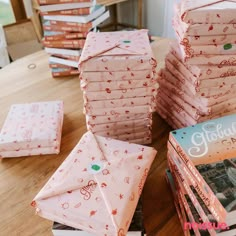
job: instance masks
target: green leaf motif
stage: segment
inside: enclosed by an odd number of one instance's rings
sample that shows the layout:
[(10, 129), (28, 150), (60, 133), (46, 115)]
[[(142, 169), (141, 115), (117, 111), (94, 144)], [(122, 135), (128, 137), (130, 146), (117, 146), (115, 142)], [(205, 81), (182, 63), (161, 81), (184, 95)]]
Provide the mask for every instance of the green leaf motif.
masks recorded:
[(129, 40), (123, 40), (123, 43), (131, 43), (131, 41)]
[(101, 167), (99, 165), (93, 164), (91, 168), (96, 171), (99, 171)]
[(232, 47), (232, 44), (229, 43), (224, 45), (224, 50), (227, 50), (232, 49), (233, 45)]

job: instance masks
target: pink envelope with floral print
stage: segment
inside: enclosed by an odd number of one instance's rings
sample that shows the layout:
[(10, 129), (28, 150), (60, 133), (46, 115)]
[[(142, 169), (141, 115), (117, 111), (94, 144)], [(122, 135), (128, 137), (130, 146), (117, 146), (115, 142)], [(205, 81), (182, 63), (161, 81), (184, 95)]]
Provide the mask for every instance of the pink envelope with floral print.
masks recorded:
[(85, 45), (82, 52), (79, 63), (80, 70), (81, 72), (88, 71), (106, 71), (110, 72), (119, 71), (131, 71), (150, 70), (151, 73), (156, 67), (157, 63), (152, 52), (150, 44), (147, 30), (138, 30), (134, 31), (128, 31), (106, 32), (98, 32), (100, 33), (90, 32), (87, 37)]
[(100, 236), (103, 235), (111, 236), (120, 235), (125, 235), (128, 229), (150, 167), (157, 152), (153, 148), (102, 137), (86, 132), (74, 149), (49, 180), (33, 200), (32, 204), (36, 209), (37, 214), (48, 219), (86, 231)]

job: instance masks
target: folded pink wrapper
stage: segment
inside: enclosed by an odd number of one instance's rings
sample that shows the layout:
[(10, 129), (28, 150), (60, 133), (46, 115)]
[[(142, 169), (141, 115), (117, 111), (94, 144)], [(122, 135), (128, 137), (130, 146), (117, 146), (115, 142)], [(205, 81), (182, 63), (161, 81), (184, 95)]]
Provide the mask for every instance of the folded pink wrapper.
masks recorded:
[(0, 157), (13, 157), (26, 156), (48, 154), (58, 154), (60, 151), (61, 136), (63, 120), (64, 111), (63, 110), (63, 101), (51, 101), (49, 102), (30, 103), (22, 104), (18, 104), (12, 105), (0, 133)]
[(199, 96), (193, 95), (186, 87), (183, 91), (183, 88), (179, 88), (173, 83), (172, 82), (173, 78), (173, 74), (169, 79), (170, 74), (166, 73), (161, 73), (161, 75), (158, 79), (158, 81), (160, 85), (160, 90), (161, 90), (163, 86), (165, 88), (180, 96), (198, 109), (202, 111), (203, 112), (210, 112), (209, 107), (210, 107), (219, 103), (226, 101), (235, 97), (235, 92), (229, 90), (225, 92), (220, 92), (219, 94), (212, 96)]
[(87, 101), (97, 101), (111, 99), (117, 99), (130, 98), (148, 96), (155, 96), (157, 92), (157, 86), (152, 86), (154, 87), (148, 87), (136, 88), (113, 90), (99, 91), (93, 92), (85, 91), (83, 92), (84, 100)]
[(236, 64), (236, 55), (195, 55), (194, 57), (190, 57), (188, 56), (183, 48), (184, 47), (177, 47), (176, 49), (176, 45), (179, 45), (175, 42), (174, 41), (172, 45), (171, 43), (171, 51), (174, 55), (175, 54), (181, 55), (181, 60), (189, 65), (216, 65), (220, 68), (224, 66), (235, 66)]
[(147, 80), (147, 79), (134, 80), (130, 79), (131, 80), (120, 80), (104, 82), (90, 82), (88, 83), (81, 81), (81, 90), (90, 92), (91, 91), (109, 91), (121, 89), (127, 89), (136, 88), (149, 87), (153, 86), (157, 83), (156, 79), (151, 79)]
[(150, 73), (156, 68), (157, 64), (156, 60), (154, 58), (150, 44), (147, 30), (138, 30), (136, 31), (129, 31), (107, 32), (101, 32), (97, 33), (91, 32), (88, 35), (79, 61), (80, 71), (106, 71), (110, 72), (115, 71), (127, 71), (127, 72), (135, 70), (150, 70)]
[[(97, 124), (89, 125), (88, 124), (87, 129), (93, 131), (91, 132), (104, 131), (116, 131), (116, 132), (123, 129), (132, 129), (138, 127), (142, 126), (143, 127), (151, 127), (152, 123), (152, 120), (150, 119), (139, 119), (137, 120), (121, 121), (109, 123), (107, 124)], [(123, 130), (122, 132), (126, 132), (127, 131)], [(128, 130), (127, 132), (129, 132)]]
[(154, 69), (153, 71), (147, 70), (134, 71), (136, 70), (132, 71), (99, 71), (99, 73), (95, 71), (93, 72), (89, 72), (83, 71), (80, 73), (80, 77), (81, 83), (86, 84), (86, 83), (95, 82), (109, 82), (113, 81), (113, 82), (118, 80), (119, 81), (126, 81), (131, 79), (134, 80), (141, 80), (146, 79), (147, 81), (154, 78), (156, 74), (156, 72)]
[[(171, 99), (167, 99), (163, 97), (159, 96), (157, 98), (157, 112), (164, 118), (162, 119), (166, 119), (169, 124), (173, 127), (185, 127), (197, 124), (198, 123), (203, 122), (207, 120), (213, 119), (224, 116), (228, 115), (233, 114), (236, 112), (235, 106), (230, 108), (226, 106), (219, 111), (218, 113), (214, 113), (207, 115), (203, 116), (199, 116), (199, 118), (198, 119), (194, 119), (188, 112), (188, 111), (183, 108), (182, 104), (176, 103)], [(166, 107), (169, 107), (168, 111), (167, 112)]]
[[(145, 124), (137, 126), (128, 128), (127, 128), (104, 130), (100, 130), (95, 132), (91, 130), (89, 130), (95, 134), (106, 137), (108, 137), (120, 140), (126, 141), (126, 140), (128, 141), (132, 139), (135, 139), (149, 136), (151, 135), (150, 130), (151, 132), (150, 126), (144, 125)], [(138, 135), (141, 133), (142, 133), (142, 135)]]
[[(144, 137), (151, 142), (148, 143), (151, 143), (152, 139), (152, 135), (150, 129), (147, 127), (145, 131), (141, 131), (139, 130), (136, 132), (119, 134), (118, 135), (105, 132), (99, 131), (95, 134), (100, 135), (106, 137), (108, 137), (119, 140), (124, 141), (131, 142), (129, 143), (133, 142), (133, 140), (143, 139)], [(145, 144), (149, 144), (147, 143), (142, 143)]]
[[(174, 101), (180, 106), (191, 116), (196, 120), (201, 120), (202, 118), (201, 117), (211, 116), (215, 116), (221, 113), (227, 108), (227, 112), (232, 111), (234, 111), (236, 107), (236, 98), (232, 98), (223, 102), (220, 102), (214, 105), (209, 107), (205, 107), (205, 109), (199, 109), (199, 107), (196, 101), (188, 100), (180, 96), (179, 96), (172, 91), (164, 88), (162, 88), (159, 92), (158, 96), (162, 98), (168, 100), (168, 98), (172, 99)], [(193, 105), (195, 102), (196, 106)]]
[(203, 23), (197, 24), (199, 23), (192, 24), (188, 24), (182, 21), (179, 15), (179, 11), (178, 4), (175, 9), (175, 15), (172, 22), (174, 28), (177, 33), (182, 38), (186, 38), (189, 36), (206, 36), (221, 35), (225, 34), (230, 35), (234, 35), (236, 34), (236, 30), (235, 23), (227, 23), (229, 24), (223, 23), (215, 24), (208, 22), (210, 23)]
[(86, 115), (86, 124), (88, 125), (105, 124), (114, 123), (112, 122), (126, 121), (140, 119), (151, 119), (152, 117), (152, 113), (150, 112), (146, 112), (148, 113), (137, 113), (125, 115), (119, 115), (95, 116)]
[(32, 204), (36, 209), (37, 214), (47, 219), (71, 226), (100, 236), (102, 235), (113, 236), (126, 235), (128, 229), (145, 182), (149, 169), (157, 152), (152, 148), (102, 137), (94, 135), (90, 132), (87, 132), (80, 141), (67, 158), (57, 170), (33, 200)]
[(189, 39), (184, 38), (183, 40), (178, 43), (180, 43), (180, 47), (184, 49), (181, 50), (184, 50), (186, 57), (192, 57), (196, 55), (217, 55), (221, 54), (230, 55), (236, 55), (236, 44), (228, 44), (230, 43), (218, 45), (217, 44), (213, 45), (191, 45), (188, 40)]
[(223, 83), (215, 87), (197, 87), (192, 84), (186, 79), (185, 80), (184, 76), (169, 63), (167, 64), (166, 65), (166, 69), (164, 69), (160, 72), (166, 75), (167, 80), (173, 84), (178, 88), (184, 91), (189, 94), (190, 93), (193, 95), (197, 96), (206, 97), (216, 96), (227, 91), (236, 92), (236, 83), (234, 84), (226, 85)]
[(157, 109), (157, 113), (170, 125), (173, 129), (177, 129), (185, 127), (187, 127), (187, 124), (182, 124), (182, 123), (179, 119), (178, 121), (178, 116), (177, 118), (172, 115), (169, 111), (167, 111), (165, 106), (161, 105), (161, 104), (158, 100)]
[[(181, 55), (178, 54), (181, 53), (177, 50), (173, 51), (172, 47), (172, 51), (168, 53), (167, 57), (166, 57), (168, 61), (169, 61), (178, 68), (181, 73), (185, 75), (186, 78), (194, 84), (200, 84), (205, 82), (202, 80), (209, 79), (218, 79), (228, 77), (233, 77), (236, 76), (236, 67), (232, 66), (228, 66), (208, 65), (189, 65), (181, 61)], [(227, 78), (225, 79), (227, 80), (229, 79)]]
[(180, 6), (180, 11), (181, 19), (185, 22), (193, 24), (196, 23), (236, 23), (235, 17), (236, 5), (236, 0), (227, 0), (229, 1), (221, 0), (200, 0), (196, 1), (192, 0), (187, 0), (189, 1), (181, 1)]
[[(184, 81), (186, 78), (187, 83), (190, 83), (190, 87), (196, 88), (194, 89), (197, 91), (201, 91), (201, 88), (224, 87), (226, 84), (226, 86), (230, 86), (236, 83), (235, 78), (235, 76), (231, 76), (223, 77), (208, 79), (204, 79), (204, 77), (203, 77), (200, 79), (194, 76), (185, 66), (182, 62), (175, 58), (173, 54), (169, 53), (166, 58), (166, 66), (170, 71), (172, 71), (168, 68), (173, 67), (177, 70), (184, 76)], [(212, 67), (213, 71), (215, 68), (215, 66), (210, 66), (207, 68)], [(172, 66), (167, 66), (170, 65)]]
[(151, 109), (150, 105), (145, 105), (141, 106), (125, 107), (107, 108), (103, 108), (90, 110), (86, 110), (86, 108), (84, 108), (84, 112), (86, 115), (95, 116), (111, 116), (130, 115), (130, 116), (137, 113), (150, 113), (154, 110), (152, 109)]
[[(235, 44), (236, 42), (236, 34), (232, 35), (222, 34), (222, 35), (204, 36), (197, 35), (193, 36), (186, 36), (185, 38), (188, 40), (190, 45), (212, 45), (217, 44), (215, 45), (226, 44)], [(182, 40), (184, 37), (181, 37), (181, 35), (179, 35), (179, 38)]]
[(143, 105), (149, 105), (153, 103), (154, 103), (155, 97), (153, 96), (142, 96), (144, 97), (127, 98), (119, 99), (115, 99), (96, 101), (84, 101), (84, 105), (86, 109), (87, 110), (100, 109), (107, 108), (126, 107), (131, 107)]

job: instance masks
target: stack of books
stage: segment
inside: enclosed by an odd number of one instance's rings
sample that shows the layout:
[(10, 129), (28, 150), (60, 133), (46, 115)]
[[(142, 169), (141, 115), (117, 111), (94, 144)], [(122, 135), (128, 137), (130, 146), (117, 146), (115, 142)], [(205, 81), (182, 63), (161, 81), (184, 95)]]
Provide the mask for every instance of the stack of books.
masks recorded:
[[(143, 222), (142, 203), (141, 197), (140, 199), (135, 210), (129, 229), (127, 233), (127, 236), (144, 236), (145, 234), (145, 230)], [(53, 235), (56, 236), (94, 236), (94, 234), (90, 233), (65, 225), (55, 222), (53, 222), (52, 231)]]
[(133, 31), (105, 32), (97, 33), (90, 32), (87, 38), (85, 46), (80, 59), (80, 67), (81, 73), (80, 77), (84, 100), (84, 112), (86, 116), (87, 129), (98, 135), (135, 143), (140, 144), (146, 144), (151, 143), (152, 139), (151, 129), (152, 123), (152, 111), (154, 111), (155, 99), (157, 91), (156, 67), (157, 63), (153, 56), (147, 32), (147, 30), (137, 30)]
[(236, 235), (236, 150), (235, 146), (236, 136), (236, 114), (201, 123), (192, 126), (172, 131), (169, 136), (168, 147), (168, 161), (170, 172), (167, 170), (167, 176), (174, 196), (176, 208), (186, 235), (189, 235), (189, 230), (193, 230), (195, 235), (210, 235), (227, 236)]
[(173, 26), (176, 32), (177, 41), (172, 43), (170, 51), (166, 57), (165, 64), (165, 68), (161, 70), (159, 79), (160, 89), (157, 99), (158, 113), (174, 128), (180, 128), (192, 125), (212, 119), (231, 114), (236, 112), (236, 100), (235, 96), (236, 88), (236, 82), (235, 78), (236, 72), (236, 49), (235, 45), (236, 33), (235, 23), (236, 5), (236, 1), (214, 1), (210, 4), (205, 1), (190, 1), (182, 0), (176, 7), (175, 15), (173, 21)]
[(43, 19), (43, 23), (44, 37), (42, 41), (46, 51), (50, 54), (49, 61), (49, 65), (51, 69), (53, 77), (72, 75), (79, 74), (78, 69), (78, 63), (82, 48), (83, 48), (87, 34), (91, 31), (96, 31), (96, 27), (103, 22), (109, 17), (109, 11), (106, 11), (105, 6), (97, 5), (95, 0), (39, 0), (39, 9)]

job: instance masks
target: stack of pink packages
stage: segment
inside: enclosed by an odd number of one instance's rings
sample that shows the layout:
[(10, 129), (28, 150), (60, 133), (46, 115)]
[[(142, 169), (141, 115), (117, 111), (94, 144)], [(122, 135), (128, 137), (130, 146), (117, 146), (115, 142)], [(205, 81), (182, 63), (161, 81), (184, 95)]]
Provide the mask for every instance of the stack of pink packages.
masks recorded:
[(36, 208), (36, 212), (39, 216), (100, 236), (104, 235), (109, 236), (122, 235), (126, 235), (139, 199), (151, 165), (157, 152), (153, 148), (102, 137), (95, 135), (89, 130), (81, 139), (74, 149), (33, 200), (32, 206)]
[(158, 87), (155, 68), (156, 69), (157, 63), (153, 56), (148, 37), (147, 30), (108, 32), (98, 33), (90, 32), (87, 37), (83, 51), (81, 56), (79, 65), (81, 74), (80, 73), (81, 89), (83, 90), (84, 102), (84, 111), (86, 118), (87, 129), (92, 131), (93, 133), (108, 137), (140, 144), (146, 144), (151, 143), (152, 112), (154, 111), (155, 99)]
[(175, 15), (173, 21), (173, 25), (176, 32), (177, 42), (172, 43), (170, 51), (166, 57), (166, 64), (165, 68), (161, 70), (158, 80), (160, 85), (160, 89), (157, 98), (157, 112), (164, 118), (175, 128), (179, 128), (192, 125), (207, 120), (234, 113), (236, 112), (236, 100), (235, 96), (236, 90), (236, 82), (235, 78), (236, 74), (236, 20), (235, 16), (236, 12), (236, 0), (223, 1), (205, 0), (196, 1), (190, 0), (183, 0), (175, 7)]
[(60, 150), (61, 137), (64, 111), (63, 113), (63, 101), (52, 101), (50, 102), (31, 103), (23, 104), (16, 104), (11, 106), (10, 110), (1, 130), (0, 135), (0, 157), (4, 158), (7, 157), (13, 157), (26, 156), (48, 154), (58, 154)]

